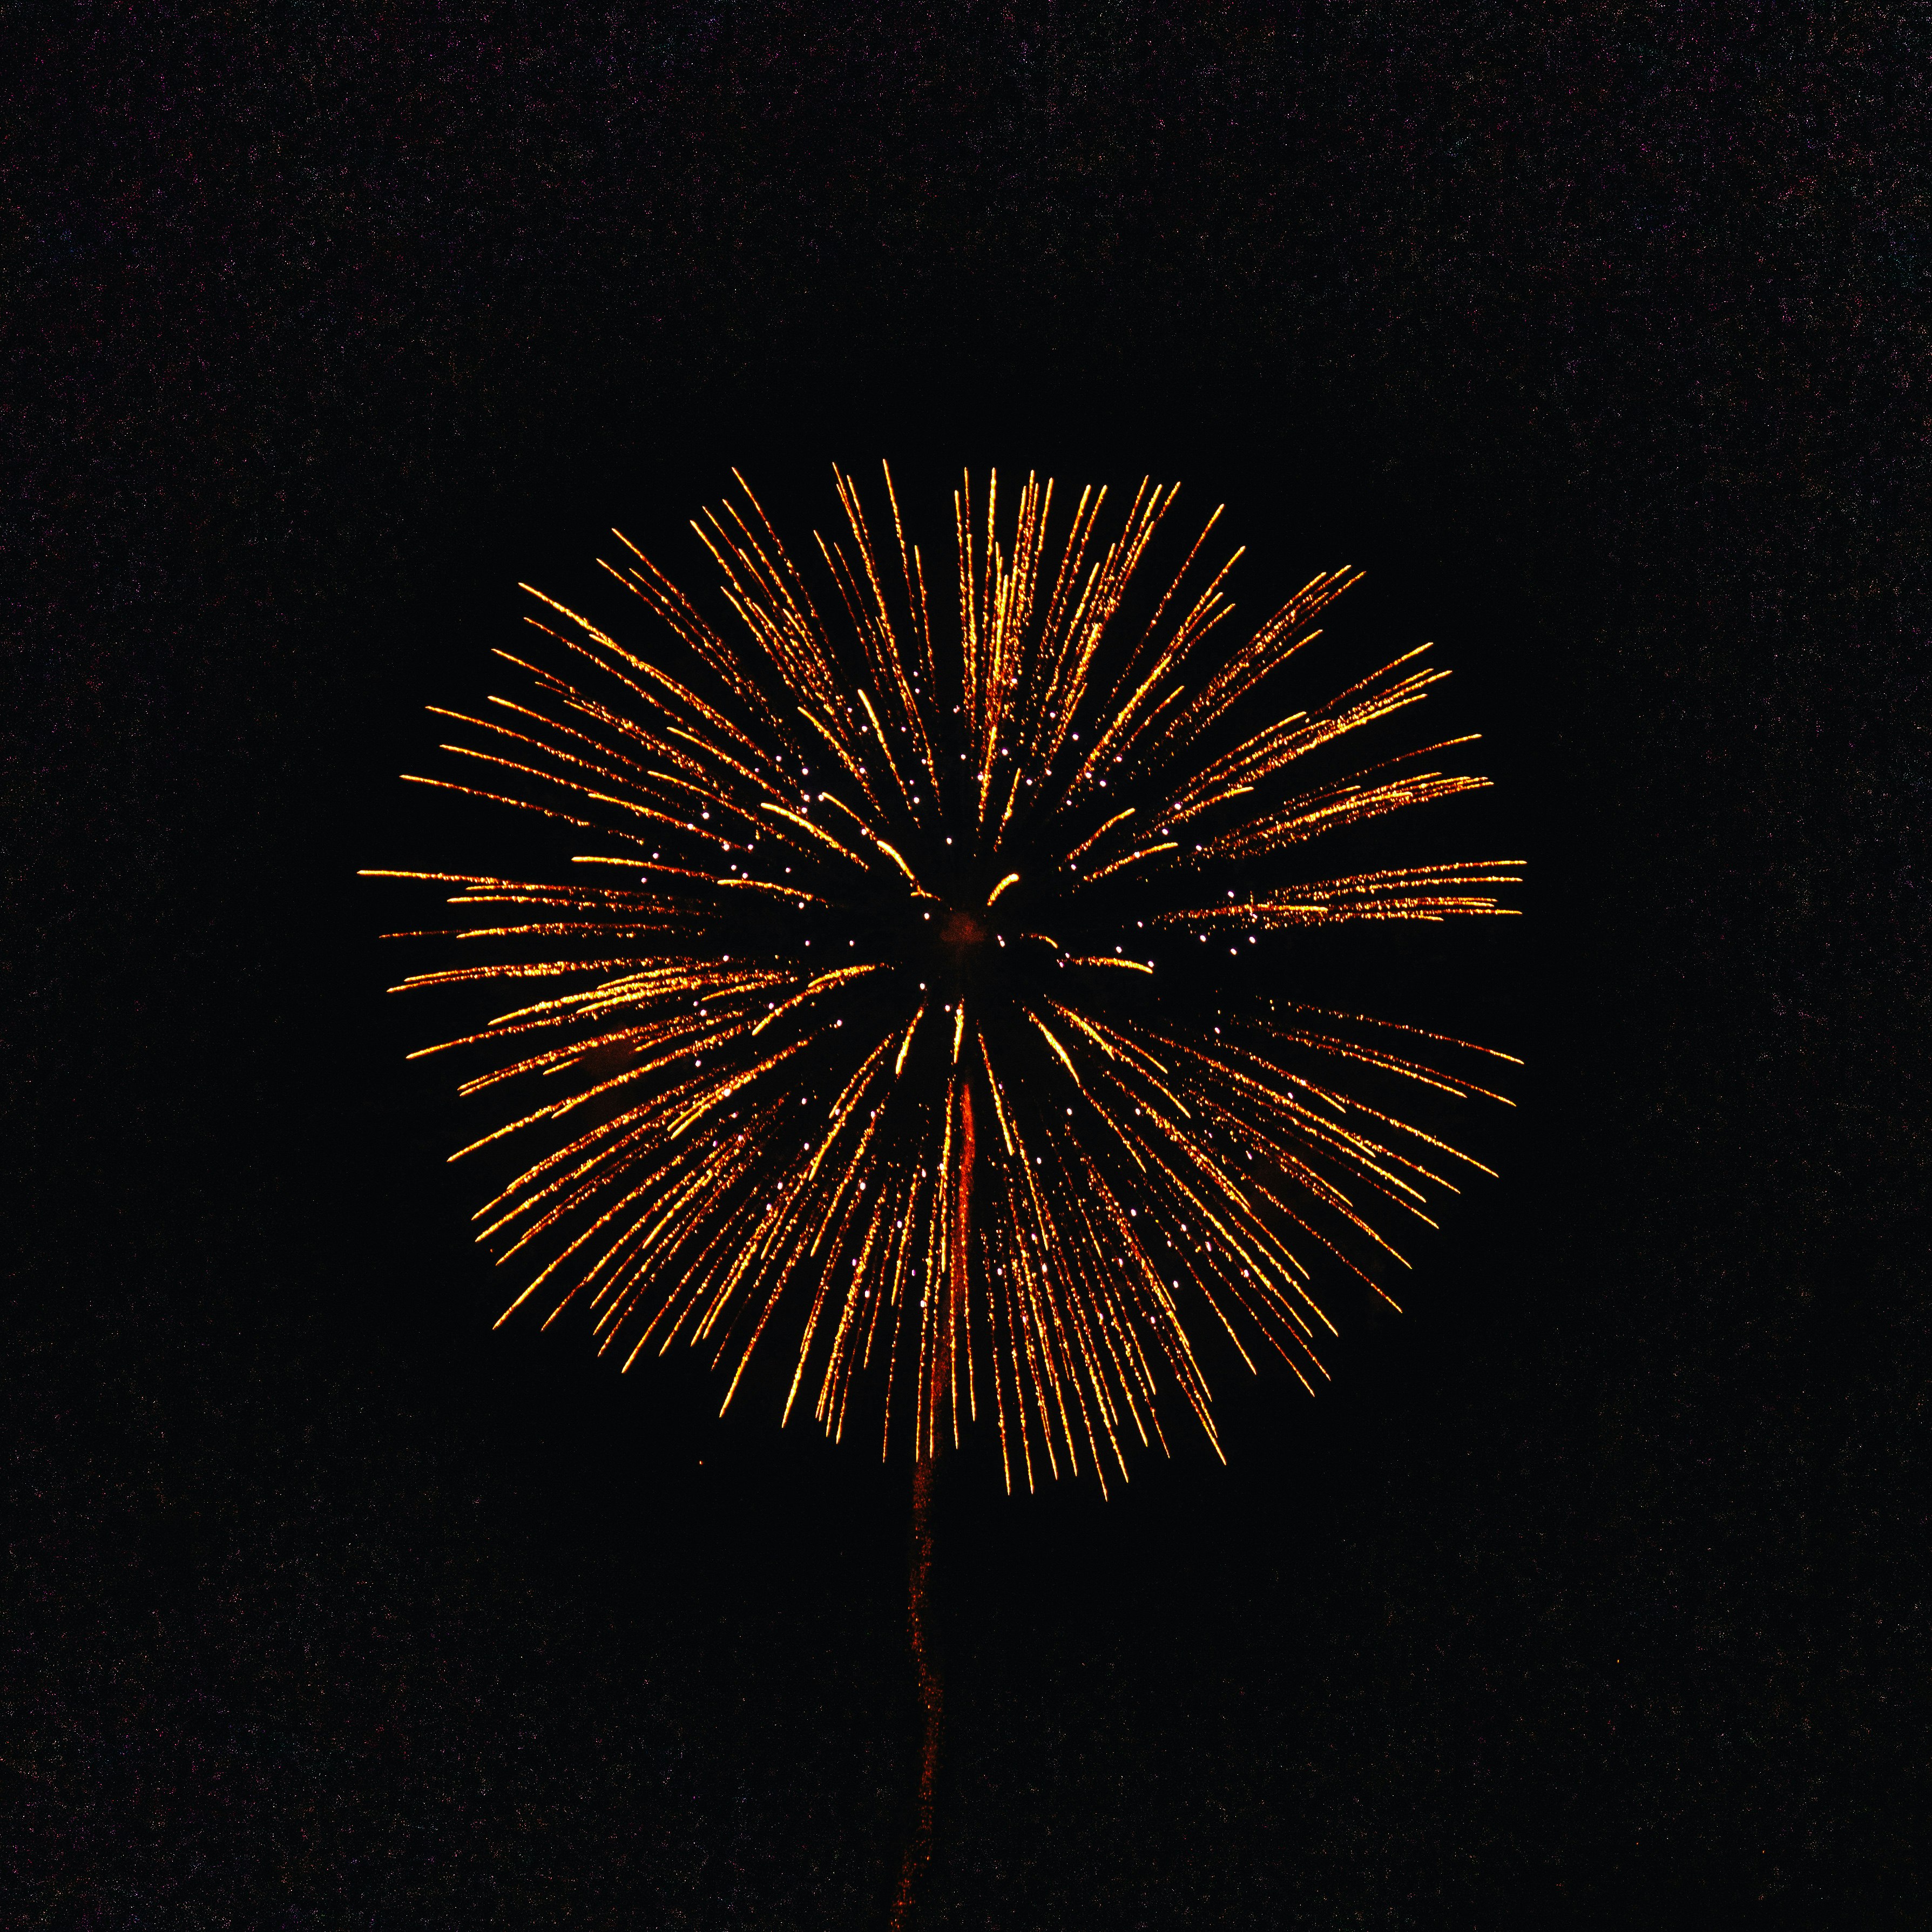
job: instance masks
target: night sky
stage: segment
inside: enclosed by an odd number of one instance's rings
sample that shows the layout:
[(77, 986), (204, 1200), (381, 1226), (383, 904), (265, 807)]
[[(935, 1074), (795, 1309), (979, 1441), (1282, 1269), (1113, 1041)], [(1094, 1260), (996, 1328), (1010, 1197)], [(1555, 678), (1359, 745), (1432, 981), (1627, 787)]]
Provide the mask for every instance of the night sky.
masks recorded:
[(357, 867), (435, 862), (455, 824), (405, 794), (440, 734), (421, 707), (494, 688), (488, 650), (514, 643), (520, 578), (569, 599), (616, 522), (701, 583), (684, 520), (740, 466), (801, 531), (834, 514), (828, 465), (882, 457), (938, 494), (962, 464), (1130, 487), (1178, 477), (1250, 548), (1242, 607), (1343, 561), (1366, 568), (1333, 620), (1337, 662), (1438, 639), (1457, 730), (1483, 730), (1484, 844), (1531, 860), (1528, 918), (1403, 940), (1378, 1003), (1520, 1052), (1529, 1064), (1478, 1148), (1503, 1178), (1468, 1191), (1419, 1250), (1400, 1318), (1350, 1304), (1334, 1386), (1218, 1376), (1226, 1468), (1178, 1434), (1104, 1504), (1090, 1484), (1011, 1499), (970, 1448), (940, 1472), (936, 1610), (949, 1688), (930, 1923), (953, 1928), (1924, 1923), (1932, 1660), (1928, 1312), (1927, 622), (1932, 610), (1932, 36), (1922, 16), (1880, 8), (560, 5), (0, 9), (10, 49), (1, 603), (8, 617), (2, 1043), (10, 1194), (0, 1919), (24, 1928), (862, 1928), (883, 1924), (915, 1740), (903, 1622), (908, 1474), (668, 1360), (622, 1378), (534, 1322), (491, 1334), (501, 1280), (468, 1243), (473, 1188), (442, 1159), (469, 1121), (434, 1066), (402, 1060), (434, 1031), (384, 992), (398, 921)]

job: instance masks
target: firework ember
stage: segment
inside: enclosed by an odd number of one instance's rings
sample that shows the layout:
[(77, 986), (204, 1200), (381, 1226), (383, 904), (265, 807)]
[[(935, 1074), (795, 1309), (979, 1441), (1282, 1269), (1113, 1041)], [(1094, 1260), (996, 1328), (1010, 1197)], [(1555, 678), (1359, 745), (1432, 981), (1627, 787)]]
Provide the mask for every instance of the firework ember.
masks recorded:
[(1125, 1474), (1128, 1442), (1165, 1446), (1162, 1416), (1183, 1406), (1216, 1444), (1199, 1334), (1276, 1353), (1311, 1389), (1321, 1376), (1328, 1282), (1382, 1285), (1403, 1262), (1385, 1230), (1390, 1214), (1416, 1218), (1469, 1156), (1358, 1096), (1402, 1082), (1440, 1096), (1498, 1097), (1450, 1068), (1468, 1042), (1258, 995), (1256, 966), (1286, 928), (1497, 915), (1520, 862), (1490, 860), (1330, 872), (1316, 841), (1486, 784), (1431, 768), (1460, 738), (1360, 765), (1355, 736), (1424, 700), (1446, 674), (1414, 649), (1324, 702), (1298, 709), (1282, 673), (1355, 575), (1324, 573), (1246, 635), (1229, 622), (1228, 571), (1202, 560), (1217, 511), (1172, 578), (1144, 590), (1143, 564), (1178, 492), (1144, 484), (1119, 519), (1097, 490), (1062, 508), (1049, 482), (955, 494), (953, 572), (931, 585), (887, 472), (869, 515), (852, 478), (835, 471), (844, 529), (814, 542), (819, 596), (750, 492), (694, 526), (721, 572), (729, 625), (715, 626), (628, 542), (610, 572), (646, 606), (657, 646), (628, 643), (543, 596), (521, 691), (458, 723), (464, 778), (417, 780), (542, 816), (564, 839), (550, 878), (385, 872), (454, 886), (464, 962), (411, 976), (406, 989), (484, 982), (517, 1004), (478, 1029), (423, 1050), (481, 1057), (462, 1090), (501, 1109), (466, 1156), (506, 1141), (531, 1152), (477, 1218), (520, 1287), (506, 1313), (580, 1305), (626, 1367), (682, 1340), (710, 1351), (731, 1401), (758, 1352), (780, 1351), (790, 1379), (782, 1408), (931, 1454), (978, 1418), (997, 1428), (1009, 1484), (1064, 1472)]

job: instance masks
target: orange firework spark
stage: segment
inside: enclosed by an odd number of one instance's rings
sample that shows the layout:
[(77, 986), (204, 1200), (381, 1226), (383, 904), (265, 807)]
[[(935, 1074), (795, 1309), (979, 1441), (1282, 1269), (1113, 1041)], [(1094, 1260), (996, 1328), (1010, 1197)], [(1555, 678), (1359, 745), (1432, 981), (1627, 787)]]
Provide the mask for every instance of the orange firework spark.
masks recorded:
[(734, 1396), (761, 1341), (782, 1334), (790, 1373), (784, 1416), (802, 1403), (838, 1438), (868, 1371), (883, 1386), (881, 1450), (908, 1429), (921, 1458), (986, 1411), (996, 1424), (1007, 1478), (1125, 1468), (1127, 1440), (1166, 1444), (1160, 1411), (1178, 1396), (1220, 1448), (1193, 1333), (1204, 1320), (1248, 1359), (1262, 1342), (1312, 1388), (1330, 1320), (1316, 1298), (1316, 1265), (1407, 1265), (1370, 1215), (1423, 1211), (1446, 1163), (1480, 1164), (1336, 1084), (1352, 1070), (1466, 1098), (1487, 1090), (1439, 1064), (1467, 1042), (1252, 997), (1219, 1004), (1280, 928), (1499, 914), (1521, 862), (1487, 860), (1329, 874), (1301, 849), (1345, 829), (1486, 784), (1421, 766), (1456, 738), (1336, 777), (1312, 756), (1422, 700), (1446, 674), (1413, 650), (1312, 710), (1288, 709), (1270, 684), (1357, 575), (1324, 572), (1252, 634), (1230, 644), (1228, 572), (1200, 562), (1217, 510), (1135, 629), (1122, 612), (1177, 489), (1142, 484), (1116, 528), (1094, 489), (1056, 522), (1053, 484), (1029, 477), (1007, 511), (996, 477), (955, 493), (956, 603), (932, 598), (886, 471), (880, 542), (850, 478), (834, 470), (845, 530), (815, 544), (838, 602), (823, 610), (752, 493), (693, 525), (722, 572), (728, 637), (630, 543), (611, 572), (671, 634), (676, 674), (538, 592), (543, 664), (509, 656), (535, 688), (459, 723), (469, 782), (416, 780), (543, 815), (577, 847), (565, 880), (388, 871), (451, 886), (484, 961), (412, 976), (404, 988), (519, 982), (513, 1009), (424, 1054), (468, 1048), (488, 1062), (461, 1091), (528, 1096), (461, 1154), (516, 1136), (535, 1156), (478, 1213), (482, 1239), (525, 1276), (503, 1319), (536, 1297), (550, 1320), (575, 1300), (624, 1366), (680, 1339), (709, 1348)]

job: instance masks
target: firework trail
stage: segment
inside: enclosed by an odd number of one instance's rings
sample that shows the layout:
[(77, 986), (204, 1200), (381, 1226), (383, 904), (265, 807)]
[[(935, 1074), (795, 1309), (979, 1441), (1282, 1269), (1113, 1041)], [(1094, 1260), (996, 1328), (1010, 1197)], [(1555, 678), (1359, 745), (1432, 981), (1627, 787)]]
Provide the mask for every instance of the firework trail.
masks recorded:
[(1182, 1406), (1217, 1442), (1197, 1335), (1276, 1353), (1312, 1390), (1332, 1324), (1317, 1285), (1407, 1266), (1385, 1229), (1476, 1161), (1347, 1090), (1404, 1083), (1442, 1096), (1500, 1097), (1444, 1064), (1486, 1050), (1440, 1036), (1241, 992), (1282, 928), (1499, 914), (1521, 862), (1491, 860), (1334, 872), (1317, 841), (1487, 784), (1432, 768), (1461, 738), (1360, 764), (1355, 736), (1422, 702), (1446, 674), (1414, 649), (1312, 709), (1298, 709), (1280, 674), (1357, 575), (1324, 572), (1245, 635), (1200, 531), (1173, 578), (1146, 586), (1143, 563), (1178, 491), (1144, 483), (1118, 518), (1100, 489), (1057, 504), (1051, 482), (955, 493), (953, 572), (931, 585), (887, 472), (869, 514), (852, 478), (835, 470), (844, 528), (814, 542), (819, 597), (750, 491), (693, 525), (718, 568), (730, 621), (718, 629), (628, 540), (610, 572), (649, 612), (662, 664), (542, 594), (521, 692), (454, 722), (463, 776), (416, 779), (544, 819), (571, 861), (550, 878), (386, 871), (455, 888), (453, 962), (404, 988), (478, 986), (516, 1004), (473, 1030), (422, 1051), (479, 1057), (463, 1089), (499, 1111), (459, 1160), (508, 1141), (530, 1154), (476, 1218), (520, 1286), (502, 1318), (533, 1302), (549, 1321), (575, 1302), (625, 1367), (681, 1340), (710, 1350), (730, 1402), (761, 1348), (790, 1369), (784, 1416), (804, 1406), (833, 1437), (860, 1424), (927, 1458), (982, 1414), (996, 1426), (1008, 1486), (1066, 1472), (1126, 1473), (1128, 1442), (1166, 1446), (1163, 1416)]

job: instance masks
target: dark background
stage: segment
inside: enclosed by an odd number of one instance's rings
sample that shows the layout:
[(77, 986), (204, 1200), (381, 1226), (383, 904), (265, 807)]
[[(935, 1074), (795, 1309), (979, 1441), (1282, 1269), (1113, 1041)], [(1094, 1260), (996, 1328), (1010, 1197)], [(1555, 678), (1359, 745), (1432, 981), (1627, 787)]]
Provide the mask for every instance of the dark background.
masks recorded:
[(489, 1331), (442, 1078), (399, 1059), (426, 1035), (381, 989), (393, 965), (373, 935), (398, 922), (356, 866), (431, 862), (428, 820), (393, 780), (434, 741), (425, 699), (462, 702), (485, 684), (522, 576), (568, 592), (613, 520), (695, 577), (679, 523), (739, 463), (791, 513), (826, 518), (825, 460), (1003, 465), (1129, 483), (1152, 470), (1251, 544), (1250, 611), (1299, 568), (1366, 565), (1337, 653), (1432, 634), (1456, 669), (1457, 721), (1489, 733), (1499, 845), (1533, 861), (1532, 917), (1507, 943), (1446, 934), (1421, 985), (1484, 1036), (1523, 1052), (1520, 1116), (1485, 1130), (1502, 1182), (1472, 1192), (1424, 1252), (1409, 1313), (1358, 1315), (1333, 1392), (1228, 1383), (1232, 1465), (1143, 1460), (1124, 1496), (1084, 1486), (1007, 1502), (982, 1455), (947, 1470), (938, 1581), (951, 1705), (934, 1877), (937, 1922), (962, 1928), (1766, 1922), (1868, 1924), (1922, 1918), (1928, 1796), (1924, 824), (1929, 442), (1924, 19), (1900, 8), (712, 5), (2, 8), (12, 112), (4, 527), (7, 1654), (0, 1726), (8, 1923), (53, 1927), (820, 1927), (879, 1916), (910, 1766), (902, 1650), (904, 1474), (763, 1414), (710, 1420), (716, 1390), (673, 1362), (621, 1382), (562, 1337)]

